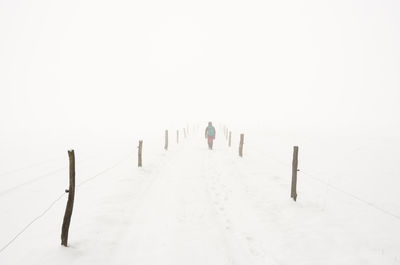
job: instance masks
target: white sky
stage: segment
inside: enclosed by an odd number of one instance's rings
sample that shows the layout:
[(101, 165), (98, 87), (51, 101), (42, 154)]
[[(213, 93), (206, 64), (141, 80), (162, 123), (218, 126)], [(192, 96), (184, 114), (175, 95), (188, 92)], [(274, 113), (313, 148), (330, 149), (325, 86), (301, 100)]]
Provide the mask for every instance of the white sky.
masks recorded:
[(64, 129), (96, 132), (98, 130), (134, 130), (136, 126), (149, 126), (153, 124), (186, 123), (197, 119), (244, 123), (252, 122), (271, 125), (288, 124), (308, 126), (382, 127), (399, 130), (400, 124), (400, 0), (346, 0), (222, 1), (218, 0), (206, 1), (52, 1), (0, 0), (0, 119), (2, 133), (7, 133), (52, 130), (61, 133)]

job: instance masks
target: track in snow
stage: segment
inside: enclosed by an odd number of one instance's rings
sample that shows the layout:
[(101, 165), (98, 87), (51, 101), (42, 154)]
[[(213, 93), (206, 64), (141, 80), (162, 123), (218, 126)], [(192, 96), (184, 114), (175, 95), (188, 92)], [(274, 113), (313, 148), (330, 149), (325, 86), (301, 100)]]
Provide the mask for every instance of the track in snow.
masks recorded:
[(141, 203), (135, 211), (131, 225), (115, 254), (113, 264), (170, 264), (176, 265), (197, 264), (201, 265), (214, 264), (218, 265), (231, 264), (278, 264), (262, 251), (258, 244), (257, 233), (253, 233), (260, 225), (251, 211), (251, 206), (245, 204), (247, 200), (236, 176), (232, 174), (234, 165), (233, 152), (222, 146), (226, 141), (216, 142), (216, 147), (213, 151), (206, 150), (206, 144), (198, 139), (190, 139), (180, 151), (173, 154), (168, 158), (168, 162), (158, 172), (151, 187), (141, 200)]

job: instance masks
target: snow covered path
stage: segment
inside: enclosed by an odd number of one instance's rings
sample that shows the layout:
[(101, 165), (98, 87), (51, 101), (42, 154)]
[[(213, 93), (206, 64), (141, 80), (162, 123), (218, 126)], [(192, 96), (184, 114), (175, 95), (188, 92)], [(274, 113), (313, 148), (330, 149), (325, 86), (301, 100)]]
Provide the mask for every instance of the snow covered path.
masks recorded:
[[(70, 232), (68, 249), (60, 246), (60, 229), (66, 201), (66, 196), (27, 230), (0, 255), (0, 264), (15, 265), (35, 264), (46, 265), (80, 265), (136, 264), (145, 265), (273, 265), (277, 264), (294, 265), (337, 265), (400, 264), (400, 224), (398, 220), (356, 200), (309, 178), (301, 170), (298, 189), (299, 199), (296, 203), (289, 198), (290, 188), (290, 164), (278, 161), (275, 155), (281, 150), (289, 150), (280, 157), (290, 160), (290, 144), (284, 141), (271, 141), (283, 146), (259, 145), (261, 137), (252, 136), (246, 141), (244, 158), (238, 157), (236, 143), (230, 148), (222, 137), (217, 139), (214, 150), (208, 150), (204, 138), (193, 136), (184, 140), (178, 145), (172, 143), (168, 151), (160, 150), (158, 143), (144, 142), (144, 168), (136, 168), (136, 155), (131, 155), (121, 160), (121, 151), (94, 159), (89, 164), (78, 164), (77, 173), (78, 184)], [(39, 213), (66, 187), (65, 179), (68, 175), (66, 171), (62, 174), (52, 175), (3, 194), (0, 198), (0, 219), (3, 225), (0, 229), (0, 243), (3, 247), (7, 241)], [(15, 181), (27, 181), (35, 176), (32, 171), (27, 179), (22, 172)], [(118, 161), (122, 162), (107, 172), (103, 170)], [(315, 158), (302, 161), (316, 163)]]
[(180, 152), (174, 154), (154, 181), (151, 188), (139, 207), (135, 212), (132, 225), (125, 235), (124, 240), (116, 254), (113, 264), (167, 264), (176, 265), (197, 264), (201, 265), (212, 264), (276, 264), (271, 262), (265, 263), (265, 257), (261, 256), (252, 249), (248, 241), (256, 241), (255, 234), (246, 238), (242, 238), (240, 233), (250, 228), (245, 225), (251, 225), (253, 230), (255, 222), (241, 222), (244, 215), (251, 219), (248, 205), (243, 204), (246, 200), (244, 192), (235, 192), (239, 185), (235, 185), (236, 180), (230, 170), (221, 170), (229, 161), (228, 157), (232, 157), (232, 153), (216, 144), (216, 149), (212, 151), (207, 150), (205, 143), (196, 140), (188, 142)]

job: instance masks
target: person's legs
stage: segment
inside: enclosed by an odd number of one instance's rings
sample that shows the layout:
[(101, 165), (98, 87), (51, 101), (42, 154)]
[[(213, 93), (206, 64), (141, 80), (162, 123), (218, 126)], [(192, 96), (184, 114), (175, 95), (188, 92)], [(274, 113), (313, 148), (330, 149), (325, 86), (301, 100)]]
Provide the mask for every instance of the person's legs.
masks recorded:
[(209, 149), (212, 149), (213, 141), (213, 137), (208, 137), (208, 143)]

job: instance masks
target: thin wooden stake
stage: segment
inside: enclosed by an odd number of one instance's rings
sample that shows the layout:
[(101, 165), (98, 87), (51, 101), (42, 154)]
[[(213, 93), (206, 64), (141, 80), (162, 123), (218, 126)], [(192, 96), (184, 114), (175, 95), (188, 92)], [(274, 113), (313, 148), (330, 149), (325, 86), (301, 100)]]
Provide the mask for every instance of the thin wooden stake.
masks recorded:
[(177, 136), (176, 134), (177, 144), (179, 144), (179, 130), (177, 130)]
[(242, 157), (243, 157), (243, 150), (244, 138), (244, 134), (241, 134), (240, 137), (239, 152), (239, 156)]
[(168, 130), (166, 130), (165, 133), (165, 144), (164, 149), (167, 150), (168, 150)]
[(232, 132), (229, 132), (229, 139), (228, 146), (231, 147), (231, 140)]
[(73, 210), (74, 201), (75, 189), (75, 161), (74, 150), (70, 150), (69, 152), (68, 150), (69, 162), (69, 190), (65, 191), (69, 193), (64, 217), (62, 226), (61, 243), (63, 246), (67, 247), (68, 245), (68, 240), (69, 228), (72, 214)]
[(142, 150), (143, 140), (139, 140), (138, 153), (138, 167), (142, 167)]
[(292, 169), (292, 174), (291, 193), (291, 198), (293, 198), (295, 202), (297, 199), (297, 180), (298, 162), (298, 146), (294, 146), (293, 154)]

